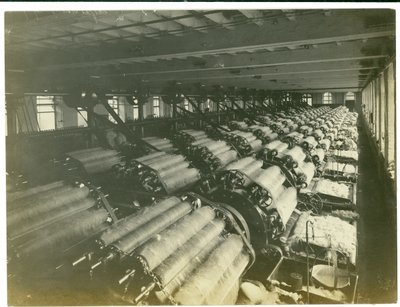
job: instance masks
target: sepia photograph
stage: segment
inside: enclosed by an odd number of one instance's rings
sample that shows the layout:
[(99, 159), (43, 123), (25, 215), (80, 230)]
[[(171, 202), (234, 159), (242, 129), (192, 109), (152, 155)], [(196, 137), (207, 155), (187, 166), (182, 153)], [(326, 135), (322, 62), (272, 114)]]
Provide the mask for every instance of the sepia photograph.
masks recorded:
[(25, 5), (8, 5), (0, 11), (3, 16), (4, 84), (5, 140), (4, 223), (4, 296), (8, 306), (258, 305), (293, 304), (397, 304), (396, 111), (396, 7), (392, 4), (345, 6), (290, 3), (169, 3), (132, 4), (93, 3)]

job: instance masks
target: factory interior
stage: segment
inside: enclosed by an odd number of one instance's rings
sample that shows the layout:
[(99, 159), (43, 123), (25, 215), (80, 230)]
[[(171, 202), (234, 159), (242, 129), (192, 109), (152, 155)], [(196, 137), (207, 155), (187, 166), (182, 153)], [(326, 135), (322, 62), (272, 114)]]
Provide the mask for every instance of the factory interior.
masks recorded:
[(359, 304), (397, 303), (397, 289), (395, 66), (395, 9), (232, 9), (193, 10), (183, 4), (180, 10), (5, 11), (4, 22), (5, 79), (7, 303), (14, 306), (153, 305)]

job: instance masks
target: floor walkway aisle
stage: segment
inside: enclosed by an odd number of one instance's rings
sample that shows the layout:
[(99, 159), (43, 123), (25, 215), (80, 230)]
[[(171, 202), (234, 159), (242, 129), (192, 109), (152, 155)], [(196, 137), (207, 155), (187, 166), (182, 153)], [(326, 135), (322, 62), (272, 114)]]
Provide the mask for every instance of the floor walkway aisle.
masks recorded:
[(375, 158), (369, 146), (367, 136), (364, 129), (360, 129), (359, 134), (359, 174), (357, 200), (358, 209), (360, 214), (360, 220), (358, 224), (358, 267), (360, 279), (359, 284), (359, 288), (358, 303), (395, 303), (397, 300), (397, 268), (396, 264), (397, 260), (396, 251), (396, 212), (395, 201), (387, 199), (384, 194), (382, 184), (379, 180), (377, 170)]

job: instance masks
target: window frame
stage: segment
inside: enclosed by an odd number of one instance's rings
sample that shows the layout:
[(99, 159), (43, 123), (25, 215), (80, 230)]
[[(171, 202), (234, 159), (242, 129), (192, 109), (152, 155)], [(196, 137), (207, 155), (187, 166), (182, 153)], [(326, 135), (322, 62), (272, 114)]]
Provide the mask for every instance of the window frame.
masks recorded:
[[(160, 100), (161, 100), (160, 96), (153, 96), (152, 99), (153, 97), (152, 104), (153, 109), (152, 111), (154, 116), (156, 117), (160, 117)], [(157, 103), (157, 104), (154, 103), (158, 102)]]
[[(77, 127), (88, 127), (88, 116), (87, 112), (84, 108), (80, 107), (78, 107), (76, 108), (77, 112)], [(83, 125), (80, 124), (80, 121), (82, 121)]]
[(333, 102), (333, 96), (331, 92), (326, 92), (324, 93), (323, 94), (322, 99), (322, 103), (325, 104), (332, 104)]
[[(57, 120), (56, 111), (55, 96), (53, 95), (37, 95), (35, 101), (36, 99), (36, 116), (39, 128), (42, 132), (43, 129), (44, 131), (49, 130), (56, 130), (57, 128)], [(41, 118), (41, 114), (52, 114), (53, 116), (53, 125), (51, 128), (43, 127), (43, 123), (42, 122), (43, 118)], [(49, 107), (49, 106), (53, 109), (51, 110), (40, 110), (42, 106), (43, 107)]]
[[(113, 97), (109, 99), (108, 98), (107, 102), (117, 115), (119, 116), (120, 111), (119, 108), (119, 101), (118, 97)], [(111, 114), (108, 114), (108, 120), (116, 124), (117, 123), (113, 117), (112, 118)], [(115, 106), (116, 103), (116, 108)]]

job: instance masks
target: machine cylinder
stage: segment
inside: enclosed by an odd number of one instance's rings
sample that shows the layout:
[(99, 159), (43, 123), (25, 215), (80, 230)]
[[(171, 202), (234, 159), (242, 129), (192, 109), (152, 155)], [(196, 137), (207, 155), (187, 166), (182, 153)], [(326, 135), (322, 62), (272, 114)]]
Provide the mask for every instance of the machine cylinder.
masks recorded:
[(149, 207), (145, 207), (135, 214), (120, 220), (107, 229), (100, 237), (100, 241), (102, 245), (107, 246), (112, 243), (118, 240), (129, 233), (134, 231), (154, 218), (162, 214), (166, 211), (176, 206), (182, 202), (178, 197), (169, 197)]
[(154, 235), (158, 233), (170, 225), (176, 222), (176, 221), (190, 212), (192, 208), (191, 204), (188, 202), (182, 202), (159, 215), (154, 218), (143, 225), (139, 228), (123, 237), (112, 245), (120, 251), (125, 254), (129, 254), (136, 248), (152, 237)]
[(152, 270), (173, 253), (199, 231), (208, 223), (212, 221), (215, 216), (214, 210), (209, 207), (203, 207), (184, 217), (151, 239), (141, 246), (137, 252), (137, 254), (143, 257), (146, 261), (149, 269)]

